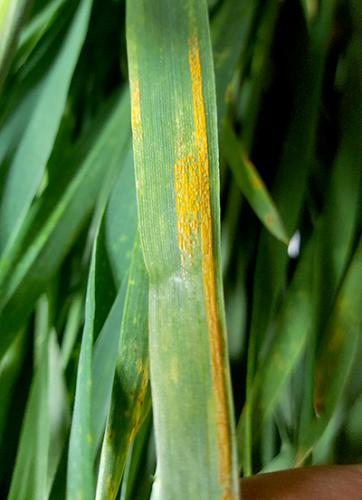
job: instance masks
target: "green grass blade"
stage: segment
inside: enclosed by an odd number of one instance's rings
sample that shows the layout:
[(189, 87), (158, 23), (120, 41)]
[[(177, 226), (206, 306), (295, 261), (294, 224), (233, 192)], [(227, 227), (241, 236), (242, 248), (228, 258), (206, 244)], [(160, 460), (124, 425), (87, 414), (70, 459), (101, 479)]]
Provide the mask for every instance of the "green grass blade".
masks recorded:
[(25, 217), (29, 207), (37, 191), (53, 146), (64, 109), (68, 90), (73, 72), (85, 37), (92, 1), (88, 0), (82, 0), (76, 14), (60, 52), (42, 85), (38, 102), (32, 114), (31, 118), (10, 168), (6, 181), (0, 209), (0, 251), (4, 249), (16, 236)]
[(249, 159), (246, 152), (239, 141), (230, 123), (226, 121), (223, 131), (223, 152), (239, 187), (260, 220), (269, 231), (279, 240), (288, 245), (289, 239), (280, 216), (274, 202), (269, 194), (265, 185), (252, 162)]
[(60, 357), (60, 352), (54, 331), (51, 331), (44, 340), (34, 376), (28, 400), (17, 453), (16, 462), (8, 498), (16, 500), (32, 498), (48, 498), (67, 437), (69, 417), (69, 410)]
[[(123, 169), (114, 187), (105, 216), (106, 232), (106, 242), (114, 278), (118, 287), (122, 284), (128, 271), (133, 249), (134, 241), (137, 231), (137, 215), (136, 194), (132, 148), (130, 142)], [(119, 223), (120, 214), (122, 214), (122, 224)]]
[[(114, 188), (105, 216), (106, 244), (118, 291), (117, 296), (95, 344), (93, 360), (92, 413), (92, 430), (95, 454), (97, 450), (105, 427), (111, 397), (113, 380), (115, 371), (122, 320), (127, 287), (127, 280), (134, 242), (137, 230), (137, 212), (134, 173), (132, 157), (127, 154), (126, 164)], [(120, 214), (122, 214), (122, 224), (120, 224)]]
[(95, 456), (101, 441), (108, 415), (117, 356), (117, 352), (127, 287), (127, 280), (125, 280), (118, 292), (116, 298), (102, 329), (95, 344), (93, 356), (92, 376), (93, 380), (92, 389), (92, 425), (93, 447), (93, 455)]
[(63, 369), (65, 369), (68, 364), (73, 351), (77, 336), (81, 326), (83, 309), (82, 297), (81, 294), (76, 294), (72, 300), (69, 310), (67, 320), (64, 331), (61, 347), (61, 356)]
[[(261, 361), (252, 388), (251, 404), (255, 405), (253, 426), (257, 429), (265, 417), (271, 414), (280, 398), (283, 387), (290, 376), (305, 348), (307, 340), (311, 343), (311, 335), (324, 325), (326, 314), (330, 309), (348, 261), (351, 247), (355, 233), (358, 214), (358, 201), (360, 194), (360, 182), (362, 174), (362, 162), (359, 137), (362, 126), (361, 117), (356, 104), (359, 100), (359, 86), (358, 73), (353, 69), (358, 67), (352, 57), (349, 66), (352, 71), (348, 83), (349, 93), (344, 104), (345, 127), (335, 162), (324, 209), (309, 243), (301, 257), (294, 276), (285, 296), (283, 307), (275, 326), (276, 332), (271, 348)], [(238, 427), (238, 435), (240, 444), (244, 442), (242, 434), (245, 430), (245, 413)], [(303, 424), (309, 437), (310, 420)], [(328, 298), (319, 298), (324, 292)], [(304, 429), (300, 429), (302, 437)]]
[(149, 314), (151, 379), (158, 464), (156, 478), (159, 498), (239, 498), (238, 485), (224, 323), (220, 272), (217, 127), (214, 78), (206, 6), (205, 1), (169, 2), (162, 0), (155, 2), (137, 0), (127, 3), (127, 38), (132, 96), (133, 138), (141, 239), (145, 262), (150, 280)]
[(124, 469), (128, 451), (150, 407), (150, 396), (148, 384), (149, 377), (148, 362), (148, 327), (147, 323), (148, 289), (148, 281), (138, 237), (135, 242), (132, 261), (129, 273), (127, 293), (125, 303), (118, 350), (117, 363), (112, 393), (112, 399), (101, 453), (96, 495), (96, 499), (115, 499), (117, 494)]
[(49, 420), (47, 408), (48, 388), (48, 363), (47, 354), (42, 358), (32, 384), (23, 424), (14, 472), (13, 475), (8, 500), (25, 500), (30, 497), (33, 498), (46, 498), (46, 492), (47, 464), (48, 456)]
[(55, 478), (67, 441), (69, 435), (70, 417), (69, 397), (65, 381), (64, 370), (61, 353), (56, 336), (55, 331), (51, 331), (49, 342), (49, 387), (51, 388), (48, 395), (49, 399), (50, 437), (50, 443), (48, 452), (47, 497), (49, 497)]
[(17, 498), (24, 499), (29, 495), (35, 498), (45, 498), (47, 489), (47, 477), (50, 428), (48, 400), (49, 386), (49, 360), (48, 356), (49, 328), (48, 320), (49, 304), (48, 298), (44, 295), (39, 299), (35, 323), (34, 356), (35, 375), (32, 383), (25, 416), (25, 422), (23, 426), (17, 455), (16, 464), (10, 488), (9, 499)]
[(97, 260), (98, 234), (97, 235), (93, 250), (88, 280), (85, 313), (85, 322), (82, 336), (82, 340), (78, 366), (75, 398), (70, 435), (68, 459), (67, 476), (67, 499), (90, 500), (94, 499), (93, 469), (92, 448), (91, 419), (91, 397), (92, 375), (92, 352), (94, 328), (95, 312), (96, 307), (95, 296), (96, 264)]

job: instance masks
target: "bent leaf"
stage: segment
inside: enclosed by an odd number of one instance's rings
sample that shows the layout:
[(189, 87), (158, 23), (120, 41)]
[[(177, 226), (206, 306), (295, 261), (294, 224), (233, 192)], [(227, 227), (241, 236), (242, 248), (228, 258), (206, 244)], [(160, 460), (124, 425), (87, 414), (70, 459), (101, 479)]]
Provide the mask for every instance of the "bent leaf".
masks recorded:
[(269, 231), (279, 240), (288, 245), (289, 239), (279, 213), (264, 183), (253, 164), (249, 159), (238, 139), (230, 123), (226, 122), (224, 126), (223, 135), (224, 147), (223, 152), (238, 185), (244, 195), (260, 220)]

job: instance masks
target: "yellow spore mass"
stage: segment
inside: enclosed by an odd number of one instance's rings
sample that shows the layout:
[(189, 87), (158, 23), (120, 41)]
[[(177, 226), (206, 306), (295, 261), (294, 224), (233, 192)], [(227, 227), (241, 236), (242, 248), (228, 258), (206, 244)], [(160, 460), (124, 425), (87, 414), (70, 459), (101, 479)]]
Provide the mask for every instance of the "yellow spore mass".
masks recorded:
[(181, 254), (181, 262), (186, 273), (188, 266), (192, 265), (196, 246), (201, 253), (203, 281), (211, 355), (211, 363), (214, 389), (216, 394), (218, 445), (220, 453), (220, 479), (223, 486), (223, 499), (232, 498), (231, 477), (230, 478), (231, 464), (230, 433), (228, 421), (228, 405), (226, 393), (224, 371), (224, 341), (217, 307), (216, 278), (213, 247), (213, 235), (210, 190), (210, 171), (205, 107), (203, 91), (200, 51), (197, 38), (193, 37), (189, 43), (189, 64), (192, 88), (194, 123), (195, 154), (184, 155), (176, 164), (174, 171), (176, 203), (178, 241)]
[(194, 247), (197, 241), (197, 236), (200, 224), (199, 217), (200, 210), (199, 197), (200, 190), (197, 166), (193, 155), (186, 155), (176, 163), (175, 168), (174, 176), (176, 199), (177, 223), (177, 227), (179, 247), (181, 251), (181, 260), (184, 268), (193, 262)]

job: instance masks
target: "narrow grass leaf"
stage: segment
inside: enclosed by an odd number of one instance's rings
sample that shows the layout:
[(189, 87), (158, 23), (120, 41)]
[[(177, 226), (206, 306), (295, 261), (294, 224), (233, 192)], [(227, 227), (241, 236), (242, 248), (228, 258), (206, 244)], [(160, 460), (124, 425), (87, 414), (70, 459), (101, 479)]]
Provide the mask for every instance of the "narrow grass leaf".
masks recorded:
[(49, 388), (50, 388), (48, 396), (50, 427), (50, 443), (48, 453), (47, 490), (47, 498), (49, 498), (50, 494), (56, 475), (67, 441), (69, 435), (70, 419), (70, 408), (68, 390), (65, 382), (64, 367), (62, 360), (61, 352), (54, 329), (50, 334), (49, 345)]
[(49, 358), (48, 354), (49, 338), (49, 326), (48, 322), (49, 304), (48, 298), (45, 294), (39, 300), (36, 314), (34, 344), (34, 358), (35, 374), (33, 379), (27, 406), (25, 420), (20, 440), (15, 468), (10, 488), (9, 498), (25, 498), (28, 494), (35, 498), (46, 498), (47, 482), (48, 458), (50, 438), (50, 425), (48, 399), (49, 387)]
[(127, 280), (126, 279), (118, 291), (117, 295), (107, 318), (94, 346), (92, 370), (92, 425), (93, 447), (93, 456), (95, 457), (100, 444), (106, 423), (110, 403), (117, 356), (119, 339), (127, 287)]
[[(118, 292), (107, 318), (94, 346), (93, 362), (92, 409), (92, 428), (94, 452), (94, 457), (100, 443), (107, 419), (118, 352), (125, 298), (127, 290), (128, 274), (134, 243), (137, 231), (137, 215), (135, 183), (132, 157), (127, 154), (127, 160), (112, 193), (105, 215), (105, 236), (108, 253), (115, 279)], [(120, 213), (122, 217), (120, 225)]]
[(78, 333), (81, 326), (82, 319), (83, 307), (82, 295), (80, 293), (75, 295), (71, 302), (64, 331), (61, 347), (61, 356), (63, 369), (65, 369), (67, 366), (71, 357)]
[[(112, 269), (117, 288), (121, 285), (129, 268), (135, 238), (137, 231), (137, 215), (136, 194), (133, 159), (131, 143), (129, 149), (125, 156), (125, 163), (122, 171), (114, 187), (105, 216), (106, 234), (106, 242)], [(120, 214), (122, 214), (122, 222), (120, 225)]]
[(117, 363), (112, 392), (112, 397), (100, 459), (96, 499), (115, 499), (117, 494), (125, 466), (128, 451), (150, 407), (148, 356), (148, 316), (147, 312), (148, 300), (148, 280), (143, 261), (139, 238), (135, 242), (128, 281), (128, 286), (124, 309), (118, 349)]
[(90, 500), (94, 498), (92, 446), (91, 421), (92, 352), (93, 340), (93, 334), (96, 304), (95, 303), (95, 288), (97, 253), (98, 239), (98, 233), (94, 244), (88, 280), (85, 311), (85, 321), (82, 338), (81, 348), (78, 365), (76, 389), (70, 436), (67, 470), (67, 499)]
[(47, 408), (48, 388), (48, 369), (47, 350), (45, 350), (45, 356), (43, 355), (37, 371), (34, 376), (30, 392), (21, 433), (14, 471), (13, 473), (9, 495), (9, 500), (25, 500), (30, 497), (33, 498), (46, 498), (46, 486), (49, 437), (49, 420)]

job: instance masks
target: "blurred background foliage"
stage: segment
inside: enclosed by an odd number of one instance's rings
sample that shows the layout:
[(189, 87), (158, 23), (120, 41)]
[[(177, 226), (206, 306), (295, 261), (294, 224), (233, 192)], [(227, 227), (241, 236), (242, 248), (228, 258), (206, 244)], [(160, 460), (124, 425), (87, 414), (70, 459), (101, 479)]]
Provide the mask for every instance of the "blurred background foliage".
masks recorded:
[[(137, 217), (132, 158), (125, 27), (125, 3), (120, 0), (0, 0), (0, 496), (18, 499), (65, 498), (76, 498), (77, 487), (88, 484), (87, 498), (103, 488), (102, 457), (105, 453), (112, 464), (112, 498), (149, 498), (156, 461), (153, 437), (146, 350), (147, 284), (136, 235)], [(362, 12), (359, 0), (209, 0), (209, 12), (216, 81), (219, 131), (222, 222), (222, 266), (241, 473), (247, 474), (302, 465), (362, 462), (362, 372), (361, 367), (362, 245), (361, 240), (362, 104)], [(110, 427), (112, 411), (122, 415), (113, 448), (103, 437), (107, 418)], [(136, 336), (129, 323), (137, 312), (139, 322)], [(134, 369), (138, 361), (143, 365), (142, 380)], [(136, 280), (137, 294), (130, 285)]]

